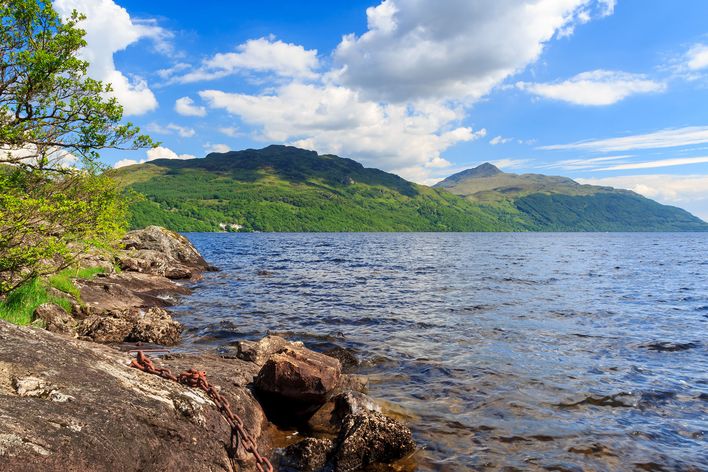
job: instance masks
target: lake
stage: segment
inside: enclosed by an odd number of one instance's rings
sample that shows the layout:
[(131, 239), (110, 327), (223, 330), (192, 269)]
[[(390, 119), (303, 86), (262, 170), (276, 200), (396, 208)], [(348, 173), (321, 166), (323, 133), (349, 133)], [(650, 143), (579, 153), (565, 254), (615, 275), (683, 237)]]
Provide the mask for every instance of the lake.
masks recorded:
[(423, 449), (418, 455), (419, 470), (707, 470), (708, 453), (708, 234), (527, 233), (283, 234), (190, 234), (186, 235), (220, 272), (208, 273), (176, 310), (177, 318), (188, 326), (185, 349), (196, 349), (261, 337), (269, 332), (302, 341), (315, 350), (346, 348), (361, 362), (354, 372), (370, 376), (370, 394), (410, 426)]

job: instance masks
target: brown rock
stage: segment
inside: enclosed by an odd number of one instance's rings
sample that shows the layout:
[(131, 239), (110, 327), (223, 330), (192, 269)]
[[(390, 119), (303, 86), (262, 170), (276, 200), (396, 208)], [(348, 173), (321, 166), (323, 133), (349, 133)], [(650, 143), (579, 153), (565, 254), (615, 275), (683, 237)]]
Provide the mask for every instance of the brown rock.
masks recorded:
[(173, 320), (170, 314), (164, 309), (158, 307), (154, 307), (147, 310), (136, 322), (127, 338), (127, 341), (153, 343), (168, 346), (175, 345), (179, 342), (183, 328), (181, 324)]
[(335, 472), (359, 470), (375, 463), (390, 463), (400, 459), (411, 453), (416, 449), (410, 430), (400, 423), (377, 412), (369, 411), (364, 413), (352, 414), (345, 418), (337, 443), (338, 447), (334, 458)]
[(76, 322), (72, 316), (65, 312), (63, 308), (55, 304), (49, 303), (41, 305), (35, 309), (33, 316), (33, 320), (40, 320), (46, 329), (51, 332), (69, 335), (75, 335), (75, 330)]
[(116, 310), (112, 312), (105, 312), (100, 315), (92, 315), (80, 322), (77, 327), (77, 334), (81, 337), (99, 343), (120, 343), (125, 341), (131, 333), (134, 327), (137, 323), (137, 312), (130, 310)]
[(326, 401), (329, 395), (338, 384), (341, 374), (341, 367), (339, 361), (325, 355), (302, 348), (287, 347), (280, 352), (272, 355), (264, 365), (255, 380), (254, 385), (260, 392), (304, 403), (320, 405)]
[[(0, 321), (0, 468), (3, 472), (34, 471), (52, 472), (85, 471), (161, 472), (166, 471), (256, 471), (253, 459), (239, 447), (236, 464), (229, 459), (225, 445), (229, 443), (230, 431), (222, 416), (203, 392), (128, 367), (131, 357), (108, 347), (58, 336), (43, 330), (19, 327)], [(209, 383), (222, 387), (220, 391), (228, 400), (254, 438), (261, 453), (269, 457), (269, 441), (262, 434), (265, 424), (263, 413), (244, 383), (258, 372), (254, 364), (236, 360), (227, 361), (210, 356), (184, 357), (166, 362), (153, 358), (156, 365), (170, 368), (175, 374), (191, 367), (207, 371)]]

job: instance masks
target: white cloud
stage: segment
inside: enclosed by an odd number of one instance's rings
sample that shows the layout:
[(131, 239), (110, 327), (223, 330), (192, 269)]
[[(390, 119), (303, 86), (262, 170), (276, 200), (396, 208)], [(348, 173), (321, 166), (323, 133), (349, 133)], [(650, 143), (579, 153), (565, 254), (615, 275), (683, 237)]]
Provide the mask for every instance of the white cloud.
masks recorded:
[(271, 72), (281, 77), (305, 79), (313, 79), (319, 77), (315, 71), (319, 66), (319, 61), (317, 57), (317, 50), (307, 50), (302, 46), (284, 42), (271, 37), (248, 40), (247, 42), (237, 46), (237, 52), (219, 53), (203, 61), (202, 65), (197, 69), (173, 78), (173, 82), (188, 83), (218, 79), (241, 72)]
[(206, 108), (202, 106), (195, 106), (193, 100), (189, 97), (183, 97), (176, 100), (174, 110), (179, 114), (185, 116), (191, 116), (202, 117), (206, 116)]
[(87, 19), (79, 25), (86, 31), (87, 46), (81, 50), (80, 56), (90, 63), (88, 72), (91, 77), (112, 84), (113, 94), (123, 106), (126, 115), (140, 115), (158, 108), (158, 102), (145, 80), (136, 76), (128, 76), (117, 70), (113, 58), (114, 53), (125, 49), (142, 38), (152, 39), (159, 50), (167, 51), (169, 33), (150, 21), (133, 21), (125, 9), (117, 5), (111, 0), (54, 0), (54, 6), (62, 17), (68, 17), (74, 9), (86, 15)]
[(147, 150), (147, 161), (150, 161), (158, 159), (178, 159), (182, 160), (191, 159), (195, 159), (196, 156), (188, 154), (179, 154), (179, 155), (170, 149), (162, 146), (158, 146), (158, 147)]
[(628, 170), (667, 167), (697, 164), (704, 163), (708, 163), (708, 156), (701, 157), (679, 158), (670, 159), (666, 159), (644, 162), (624, 164), (620, 164), (598, 169), (596, 170), (603, 171)]
[(417, 170), (442, 165), (440, 153), (457, 143), (480, 138), (486, 134), (486, 129), (473, 132), (471, 128), (454, 126), (463, 116), (462, 110), (434, 103), (419, 103), (415, 106), (388, 104), (363, 100), (358, 92), (345, 87), (294, 83), (281, 86), (273, 93), (261, 95), (236, 94), (215, 90), (200, 91), (200, 96), (210, 107), (224, 109), (249, 124), (261, 128), (259, 138), (266, 141), (285, 142), (322, 152), (342, 155), (360, 160), (366, 164), (381, 166), (389, 170), (397, 170), (409, 177), (413, 176)]
[(505, 138), (499, 135), (491, 139), (489, 142), (491, 145), (495, 145), (504, 144), (509, 142), (513, 140), (513, 138)]
[(610, 156), (595, 158), (576, 159), (564, 160), (543, 166), (541, 167), (552, 168), (559, 168), (567, 170), (581, 170), (596, 169), (599, 167), (607, 165), (608, 162), (624, 162), (625, 159), (635, 157), (632, 155), (616, 155), (614, 156)]
[(656, 174), (652, 175), (635, 175), (599, 178), (576, 179), (579, 183), (629, 189), (649, 198), (655, 199), (660, 202), (666, 204), (678, 205), (689, 210), (704, 220), (708, 222), (708, 175), (687, 175)]
[(582, 10), (589, 16), (591, 7), (603, 9), (597, 16), (610, 13), (614, 2), (587, 0), (450, 0), (443, 2), (428, 2), (417, 0), (386, 0), (377, 6), (367, 9), (368, 30), (360, 36), (351, 34), (344, 37), (334, 53), (335, 66), (339, 69), (330, 78), (341, 84), (362, 91), (366, 98), (402, 102), (424, 99), (449, 99), (473, 101), (483, 96), (502, 81), (538, 59), (546, 43), (561, 30), (586, 18), (577, 16)]
[(578, 105), (595, 106), (612, 105), (632, 95), (641, 93), (660, 92), (666, 90), (666, 84), (650, 80), (643, 75), (616, 71), (596, 70), (581, 73), (565, 81), (552, 83), (537, 83), (517, 82), (516, 87), (542, 97), (566, 102)]
[(690, 48), (686, 55), (686, 65), (689, 70), (695, 71), (708, 68), (708, 44), (696, 44)]
[(196, 156), (188, 154), (178, 154), (167, 147), (159, 146), (158, 147), (147, 150), (146, 154), (146, 158), (140, 160), (130, 159), (123, 159), (116, 162), (113, 167), (118, 168), (137, 164), (141, 164), (158, 159), (176, 159), (183, 160), (196, 158)]
[(145, 160), (139, 161), (132, 159), (121, 159), (115, 163), (113, 167), (115, 168), (119, 168), (137, 164), (145, 162)]
[(185, 127), (171, 123), (165, 126), (162, 126), (156, 123), (149, 123), (146, 128), (149, 132), (161, 134), (168, 134), (166, 135), (176, 134), (184, 138), (188, 138), (193, 137), (196, 133), (194, 129)]
[(225, 153), (230, 151), (231, 149), (228, 145), (224, 144), (213, 144), (207, 143), (204, 147), (205, 151), (208, 153)]
[(222, 127), (218, 129), (219, 132), (227, 136), (231, 137), (235, 137), (240, 136), (241, 133), (240, 133), (238, 128), (234, 127)]
[(688, 127), (662, 130), (650, 133), (614, 138), (582, 141), (568, 144), (558, 144), (539, 147), (544, 150), (586, 150), (598, 152), (611, 152), (643, 149), (666, 148), (708, 143), (708, 126), (694, 126)]

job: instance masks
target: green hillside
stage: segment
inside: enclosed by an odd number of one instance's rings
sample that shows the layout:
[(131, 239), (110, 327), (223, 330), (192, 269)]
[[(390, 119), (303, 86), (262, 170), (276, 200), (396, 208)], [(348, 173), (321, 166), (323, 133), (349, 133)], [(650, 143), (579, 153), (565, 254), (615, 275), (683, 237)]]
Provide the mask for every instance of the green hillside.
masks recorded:
[(443, 190), (417, 185), (392, 174), (375, 169), (368, 169), (352, 160), (284, 146), (270, 146), (261, 150), (250, 150), (208, 155), (205, 159), (181, 160), (158, 160), (110, 171), (121, 184), (147, 197), (132, 206), (132, 225), (136, 227), (158, 224), (180, 231), (217, 231), (221, 224), (237, 224), (250, 231), (508, 231), (523, 228), (510, 222), (503, 223), (491, 212)]
[[(575, 199), (585, 193), (544, 193), (525, 191), (511, 198), (496, 190), (486, 188), (462, 197), (454, 194), (471, 175), (464, 176), (448, 188), (432, 188), (412, 183), (390, 173), (364, 167), (353, 160), (285, 146), (270, 146), (263, 149), (211, 154), (202, 159), (182, 160), (158, 160), (113, 170), (110, 174), (124, 186), (144, 196), (131, 206), (131, 223), (135, 227), (157, 224), (181, 231), (218, 231), (238, 224), (245, 231), (514, 231), (547, 230), (671, 230), (704, 229), (708, 226), (686, 212), (662, 205), (629, 192), (621, 193), (627, 201), (597, 201), (595, 206)], [(566, 179), (576, 187), (587, 187)], [(489, 194), (478, 199), (481, 191)], [(620, 207), (613, 215), (611, 208)]]
[(487, 163), (455, 174), (436, 184), (435, 188), (443, 188), (490, 211), (494, 209), (516, 215), (518, 223), (532, 230), (543, 231), (706, 231), (708, 227), (706, 223), (682, 209), (661, 204), (630, 191), (598, 186), (580, 184), (566, 177), (537, 174), (516, 174), (503, 172), (491, 164)]

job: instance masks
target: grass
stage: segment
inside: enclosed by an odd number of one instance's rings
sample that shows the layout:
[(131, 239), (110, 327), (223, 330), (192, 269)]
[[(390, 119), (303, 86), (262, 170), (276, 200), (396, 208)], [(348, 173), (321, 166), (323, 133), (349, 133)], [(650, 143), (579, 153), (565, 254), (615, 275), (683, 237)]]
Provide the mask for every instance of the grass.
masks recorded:
[(72, 279), (91, 279), (96, 275), (104, 272), (104, 268), (93, 267), (80, 269), (66, 269), (46, 279), (36, 278), (32, 279), (8, 293), (5, 299), (0, 301), (0, 319), (19, 325), (28, 325), (32, 323), (34, 312), (38, 306), (47, 303), (53, 303), (63, 308), (66, 312), (70, 312), (72, 308), (72, 301), (67, 297), (53, 295), (48, 288), (54, 288), (72, 297), (80, 302), (80, 292), (74, 284)]

